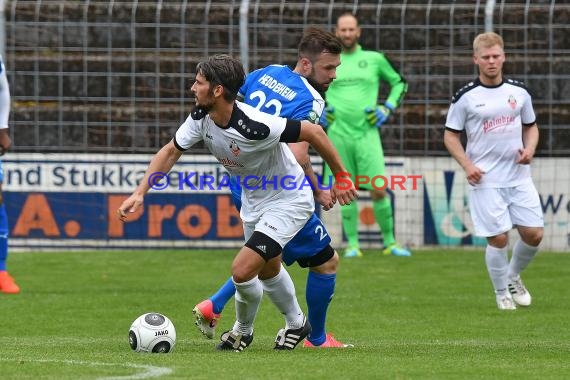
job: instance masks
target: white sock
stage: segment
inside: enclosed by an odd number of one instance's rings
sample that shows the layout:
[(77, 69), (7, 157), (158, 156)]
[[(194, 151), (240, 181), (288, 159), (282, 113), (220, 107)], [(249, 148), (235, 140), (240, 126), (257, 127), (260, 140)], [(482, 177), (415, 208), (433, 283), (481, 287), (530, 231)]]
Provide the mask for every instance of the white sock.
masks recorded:
[(248, 281), (240, 283), (233, 282), (236, 288), (235, 299), (236, 321), (233, 328), (234, 332), (246, 335), (251, 335), (253, 332), (253, 325), (263, 294), (263, 288), (257, 276)]
[(296, 329), (302, 327), (304, 315), (300, 307), (297, 299), (293, 282), (289, 274), (282, 265), (279, 274), (272, 278), (264, 280), (261, 280), (265, 292), (281, 313), (285, 316), (286, 322), (286, 329)]
[(503, 248), (497, 248), (487, 245), (485, 255), (485, 259), (488, 272), (494, 288), (497, 295), (503, 295), (507, 294), (507, 282), (508, 260), (508, 250), (506, 246)]
[(518, 278), (521, 272), (525, 269), (535, 256), (538, 250), (538, 246), (532, 246), (527, 244), (521, 240), (518, 240), (515, 244), (513, 248), (511, 260), (509, 264), (508, 271), (508, 278)]

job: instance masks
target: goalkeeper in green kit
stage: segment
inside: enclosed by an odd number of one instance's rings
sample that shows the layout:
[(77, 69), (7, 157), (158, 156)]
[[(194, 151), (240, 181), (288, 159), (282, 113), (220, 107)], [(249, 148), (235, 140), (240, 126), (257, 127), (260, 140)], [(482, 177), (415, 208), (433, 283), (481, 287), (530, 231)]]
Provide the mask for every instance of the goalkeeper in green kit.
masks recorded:
[[(350, 13), (344, 13), (337, 19), (336, 34), (342, 43), (341, 65), (337, 68), (337, 75), (326, 93), (326, 125), (328, 135), (337, 149), (348, 171), (353, 176), (365, 176), (371, 179), (376, 176), (385, 174), (384, 154), (378, 129), (388, 120), (391, 114), (399, 105), (407, 89), (407, 83), (381, 52), (363, 50), (358, 43), (360, 31), (356, 17)], [(397, 244), (394, 235), (394, 227), (393, 212), (390, 200), (385, 191), (361, 185), (361, 189), (370, 190), (375, 218), (381, 229), (384, 239), (383, 254), (398, 256), (411, 256), (410, 252)], [(343, 230), (349, 242), (344, 257), (362, 257), (359, 245), (358, 234), (358, 204), (354, 201), (347, 205), (341, 208)], [(381, 81), (390, 84), (389, 95), (385, 101), (378, 104), (378, 92)], [(324, 179), (330, 178), (331, 173), (329, 168), (325, 167)]]

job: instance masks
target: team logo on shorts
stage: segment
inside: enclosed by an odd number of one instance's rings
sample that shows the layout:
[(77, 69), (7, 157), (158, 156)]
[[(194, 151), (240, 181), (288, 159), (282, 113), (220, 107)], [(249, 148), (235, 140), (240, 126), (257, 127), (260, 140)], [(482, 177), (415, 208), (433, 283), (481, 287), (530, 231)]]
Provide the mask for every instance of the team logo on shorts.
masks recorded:
[(516, 98), (512, 95), (510, 95), (508, 99), (508, 103), (510, 107), (514, 110), (516, 109), (517, 103)]
[(237, 157), (240, 153), (240, 149), (235, 140), (232, 140), (230, 144), (230, 149), (233, 155)]

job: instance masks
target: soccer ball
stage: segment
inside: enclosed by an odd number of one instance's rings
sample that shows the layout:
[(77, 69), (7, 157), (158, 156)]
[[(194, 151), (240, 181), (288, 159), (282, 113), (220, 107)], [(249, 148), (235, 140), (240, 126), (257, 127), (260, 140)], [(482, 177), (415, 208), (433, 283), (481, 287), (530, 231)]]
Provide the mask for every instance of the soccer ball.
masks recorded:
[(146, 313), (138, 317), (132, 324), (129, 331), (129, 342), (131, 349), (137, 352), (166, 353), (173, 351), (176, 340), (176, 332), (173, 324), (168, 317), (160, 313), (153, 312)]

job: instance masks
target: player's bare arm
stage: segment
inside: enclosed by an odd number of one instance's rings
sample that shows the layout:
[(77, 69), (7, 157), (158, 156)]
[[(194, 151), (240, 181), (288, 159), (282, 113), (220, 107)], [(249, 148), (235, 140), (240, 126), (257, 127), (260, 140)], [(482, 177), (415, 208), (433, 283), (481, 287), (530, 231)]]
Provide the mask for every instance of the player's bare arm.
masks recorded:
[(484, 173), (481, 169), (474, 165), (470, 159), (467, 156), (460, 140), (460, 134), (446, 129), (444, 133), (444, 144), (451, 155), (465, 171), (468, 182), (473, 185), (479, 183)]
[(126, 221), (129, 213), (134, 213), (143, 203), (144, 196), (150, 189), (150, 183), (153, 181), (158, 181), (162, 178), (156, 178), (156, 173), (168, 173), (183, 153), (183, 152), (176, 148), (172, 139), (171, 141), (162, 148), (151, 160), (143, 178), (136, 189), (131, 196), (124, 201), (118, 209), (117, 212), (118, 216), (121, 221)]
[(306, 176), (309, 180), (312, 186), (314, 196), (317, 201), (323, 208), (326, 211), (333, 207), (332, 197), (329, 190), (320, 188), (317, 176), (314, 171), (310, 160), (309, 149), (309, 143), (302, 141), (304, 142), (292, 143), (288, 144), (297, 161), (302, 168)]
[(523, 126), (523, 147), (525, 148), (519, 150), (519, 155), (517, 163), (522, 164), (530, 164), (534, 156), (539, 139), (539, 131), (536, 123), (530, 126)]
[[(347, 172), (336, 149), (324, 131), (321, 126), (306, 121), (302, 121), (300, 130), (299, 141), (306, 141), (317, 151), (329, 166), (332, 172), (335, 176)], [(338, 200), (341, 205), (349, 204), (352, 200), (356, 199), (358, 195), (354, 185), (350, 186), (332, 186), (331, 190), (331, 194), (333, 201)]]

